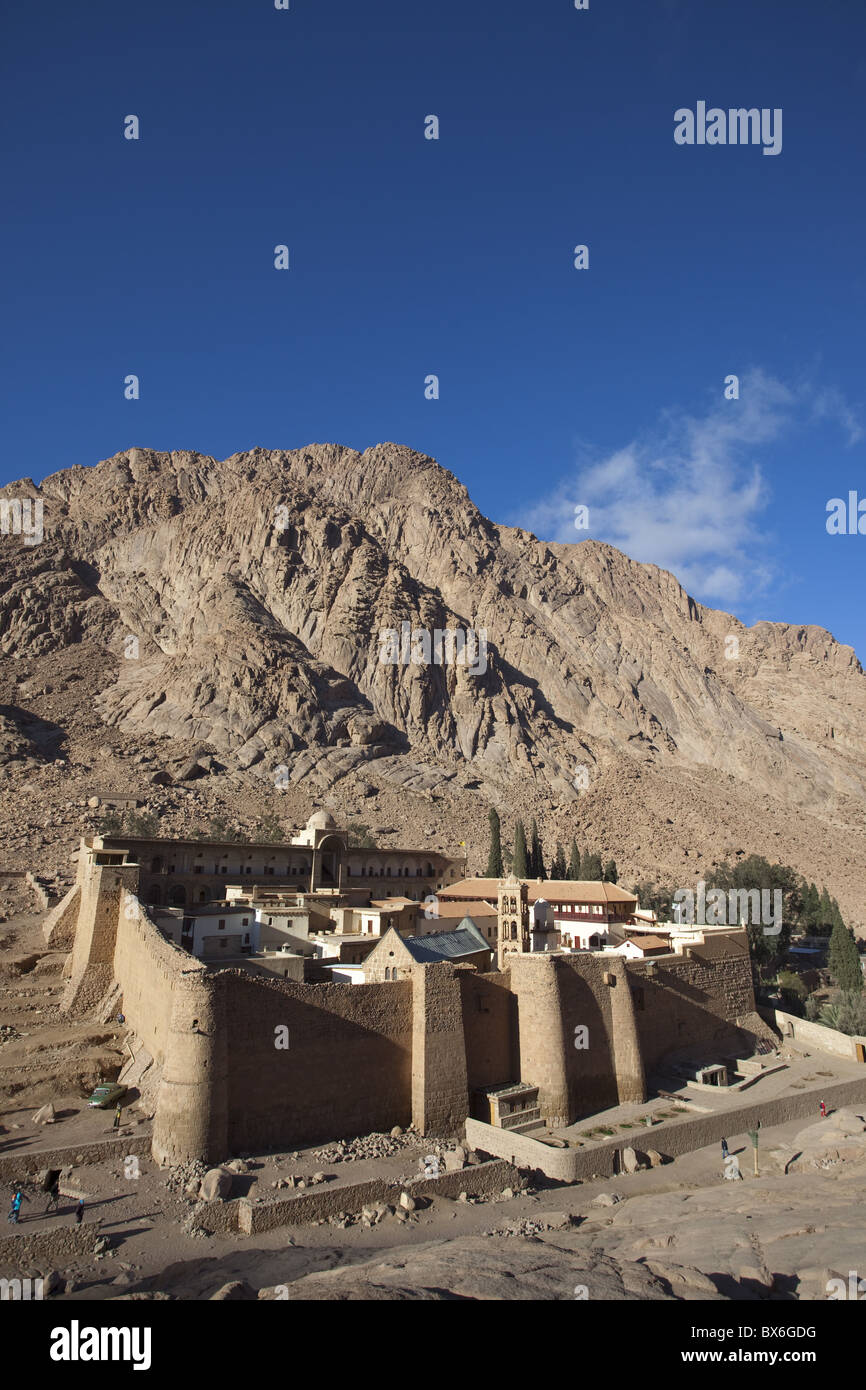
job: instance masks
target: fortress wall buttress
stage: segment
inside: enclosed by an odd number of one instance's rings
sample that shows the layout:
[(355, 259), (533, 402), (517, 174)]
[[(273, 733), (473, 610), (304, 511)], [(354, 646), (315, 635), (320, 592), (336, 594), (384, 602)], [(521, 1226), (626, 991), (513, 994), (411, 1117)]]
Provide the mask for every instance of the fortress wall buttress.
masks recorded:
[(152, 1153), (158, 1163), (180, 1163), (194, 1159), (217, 1163), (229, 1156), (229, 1083), (226, 978), (203, 970), (188, 970), (179, 975), (173, 988), (171, 1019), (167, 1037), (153, 1130)]
[(95, 1006), (111, 986), (114, 976), (114, 959), (118, 923), (122, 901), (126, 893), (136, 894), (138, 884), (138, 865), (100, 865), (89, 863), (79, 869), (79, 907), (68, 980), (60, 1004), (61, 1013), (82, 1014)]
[(570, 1117), (568, 1066), (560, 993), (561, 978), (556, 969), (556, 960), (552, 955), (513, 953), (508, 958), (512, 990), (517, 997), (517, 1055), (518, 1075), (512, 1079), (538, 1086), (540, 1111), (546, 1122), (555, 1125), (566, 1124)]
[(412, 1057), (412, 1119), (422, 1133), (448, 1135), (460, 1130), (469, 1112), (469, 1100), (460, 975), (465, 971), (446, 963), (417, 964), (412, 967), (413, 1013)]
[(519, 1077), (514, 1078), (539, 1087), (539, 1103), (544, 1120), (554, 1125), (570, 1123), (582, 1116), (628, 1101), (644, 1101), (646, 1090), (632, 996), (624, 962), (601, 960), (589, 955), (569, 956), (515, 955), (511, 961), (512, 986), (518, 998)]

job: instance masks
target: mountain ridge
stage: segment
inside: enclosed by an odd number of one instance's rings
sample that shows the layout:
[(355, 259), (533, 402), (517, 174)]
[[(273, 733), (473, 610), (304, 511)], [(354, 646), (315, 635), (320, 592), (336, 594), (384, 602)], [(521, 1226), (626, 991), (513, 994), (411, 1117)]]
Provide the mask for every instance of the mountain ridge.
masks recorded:
[[(123, 738), (206, 747), (230, 777), (247, 774), (273, 784), (276, 769), (311, 799), (333, 796), (358, 804), (371, 776), (404, 798), (442, 796), (513, 808), (516, 798), (561, 836), (608, 796), (627, 800), (639, 781), (650, 826), (669, 808), (671, 779), (682, 784), (677, 822), (701, 861), (723, 852), (690, 811), (691, 788), (747, 809), (771, 799), (770, 834), (788, 844), (795, 868), (811, 858), (802, 838), (823, 825), (843, 842), (812, 857), (843, 900), (866, 865), (866, 680), (856, 654), (821, 627), (761, 621), (750, 627), (693, 599), (670, 571), (632, 560), (603, 541), (544, 542), (523, 528), (501, 526), (482, 515), (462, 483), (434, 460), (401, 444), (379, 444), (359, 453), (345, 445), (317, 444), (294, 450), (249, 449), (219, 461), (201, 453), (131, 448), (102, 461), (6, 485), (0, 495), (43, 499), (44, 541), (29, 547), (13, 536), (0, 537), (5, 564), (0, 595), (0, 654), (44, 664), (91, 646), (105, 667), (86, 714)], [(407, 622), (421, 630), (474, 627), (487, 633), (487, 670), (474, 676), (458, 665), (397, 665), (381, 661), (381, 633)], [(765, 809), (745, 850), (766, 840)], [(807, 819), (801, 829), (774, 826), (790, 816)], [(623, 830), (619, 854), (637, 868)], [(8, 684), (3, 698), (27, 708)], [(137, 656), (123, 655), (134, 638)]]

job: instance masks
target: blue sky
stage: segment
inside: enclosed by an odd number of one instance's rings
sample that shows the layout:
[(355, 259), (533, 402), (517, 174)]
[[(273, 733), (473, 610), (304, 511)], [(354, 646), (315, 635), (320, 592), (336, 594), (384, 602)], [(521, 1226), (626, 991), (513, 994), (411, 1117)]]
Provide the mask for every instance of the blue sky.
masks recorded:
[[(581, 12), (568, 0), (368, 0), (293, 0), (287, 13), (268, 0), (150, 0), (146, 6), (8, 0), (0, 23), (3, 191), (2, 482), (92, 462), (134, 445), (214, 454), (333, 440), (359, 448), (392, 439), (432, 455), (457, 475), (486, 515), (561, 540), (593, 535), (674, 571), (697, 598), (743, 618), (822, 624), (866, 657), (866, 536), (827, 535), (827, 500), (866, 490), (864, 95), (866, 88), (866, 7), (851, 0), (594, 0)], [(677, 146), (674, 110), (707, 106), (783, 109), (783, 151), (769, 158), (756, 146)], [(573, 529), (575, 504), (590, 506), (589, 532)], [(291, 269), (274, 269), (274, 245), (289, 245)], [(140, 400), (124, 400), (126, 374), (140, 376)], [(140, 140), (122, 138), (126, 115), (140, 117)], [(589, 270), (574, 270), (574, 245), (589, 246)], [(426, 115), (440, 117), (440, 140), (424, 140)], [(740, 376), (740, 400), (724, 400), (724, 379)], [(439, 400), (425, 400), (425, 377), (439, 376)]]

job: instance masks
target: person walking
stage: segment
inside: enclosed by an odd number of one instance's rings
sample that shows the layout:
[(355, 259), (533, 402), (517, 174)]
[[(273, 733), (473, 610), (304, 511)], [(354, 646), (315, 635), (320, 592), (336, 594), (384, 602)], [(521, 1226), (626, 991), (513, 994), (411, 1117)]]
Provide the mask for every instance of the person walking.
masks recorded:
[(120, 1128), (121, 1123), (121, 1118), (122, 1108), (120, 1103), (118, 1102), (115, 1112), (113, 1127), (115, 1130)]
[(820, 1112), (821, 1118), (826, 1118), (827, 1113), (825, 1101), (822, 1099), (820, 1102)]
[(76, 1207), (75, 1216), (76, 1225), (79, 1226), (82, 1224), (84, 1215), (84, 1208), (85, 1204), (83, 1198), (80, 1198)]
[(723, 1160), (727, 1160), (729, 1154), (729, 1150), (727, 1140), (723, 1137), (721, 1141), (721, 1148)]
[(20, 1210), (22, 1201), (30, 1201), (23, 1193), (20, 1187), (17, 1187), (13, 1197), (11, 1209), (7, 1219), (13, 1224), (19, 1224), (20, 1216)]

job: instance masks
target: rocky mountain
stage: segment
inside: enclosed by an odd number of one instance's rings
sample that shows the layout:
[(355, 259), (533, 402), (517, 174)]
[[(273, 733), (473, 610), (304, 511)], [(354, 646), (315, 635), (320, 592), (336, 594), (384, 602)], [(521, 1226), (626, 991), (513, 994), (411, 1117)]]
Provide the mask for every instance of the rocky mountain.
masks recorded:
[[(166, 821), (219, 807), (270, 809), (294, 822), (320, 802), (419, 834), (468, 842), (470, 871), (484, 866), (487, 808), (538, 817), (550, 841), (571, 838), (616, 858), (625, 880), (663, 876), (687, 887), (718, 858), (754, 852), (787, 862), (832, 890), (853, 922), (866, 923), (860, 892), (866, 866), (866, 680), (854, 653), (822, 629), (762, 622), (747, 630), (732, 616), (697, 604), (671, 575), (599, 543), (550, 544), (485, 519), (454, 475), (408, 448), (386, 443), (361, 453), (336, 445), (237, 454), (221, 462), (198, 454), (131, 449), (99, 464), (8, 484), (0, 497), (42, 501), (43, 539), (0, 535), (0, 760), (7, 789), (28, 785), (45, 811), (43, 830), (80, 820), (78, 801), (94, 780), (138, 792), (156, 768), (173, 766), (202, 753), (210, 772), (194, 806), (164, 789), (140, 794)], [(474, 665), (429, 662), (420, 636), (396, 662), (382, 633), (471, 629), (487, 636)], [(14, 796), (9, 824), (27, 839)]]

